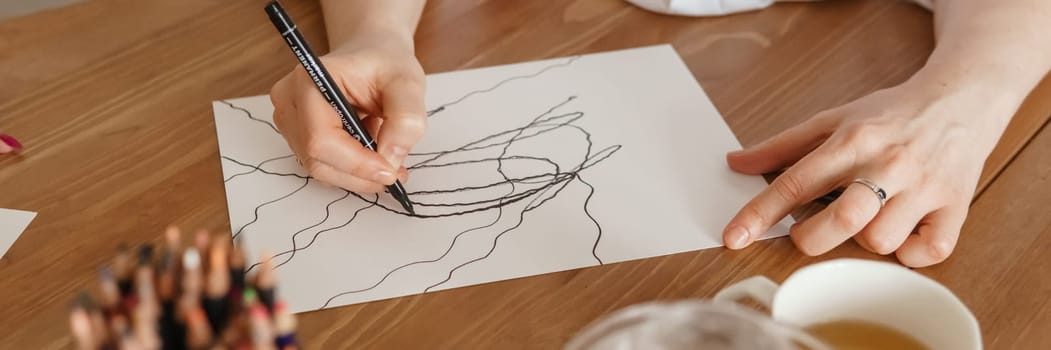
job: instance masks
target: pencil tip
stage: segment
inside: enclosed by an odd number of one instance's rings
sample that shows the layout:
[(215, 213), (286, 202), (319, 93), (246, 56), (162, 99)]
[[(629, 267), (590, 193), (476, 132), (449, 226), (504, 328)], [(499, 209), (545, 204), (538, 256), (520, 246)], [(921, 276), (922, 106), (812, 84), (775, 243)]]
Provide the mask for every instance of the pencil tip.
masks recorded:
[(146, 243), (140, 247), (139, 254), (139, 262), (140, 266), (144, 265), (148, 265), (151, 263), (153, 256), (153, 248), (154, 248), (152, 244)]
[(89, 293), (85, 291), (80, 291), (77, 296), (75, 300), (73, 305), (74, 309), (81, 309), (87, 311), (91, 311), (94, 307), (94, 303)]
[(99, 270), (100, 279), (105, 280), (112, 280), (113, 278), (113, 272), (111, 267), (107, 266), (102, 266)]

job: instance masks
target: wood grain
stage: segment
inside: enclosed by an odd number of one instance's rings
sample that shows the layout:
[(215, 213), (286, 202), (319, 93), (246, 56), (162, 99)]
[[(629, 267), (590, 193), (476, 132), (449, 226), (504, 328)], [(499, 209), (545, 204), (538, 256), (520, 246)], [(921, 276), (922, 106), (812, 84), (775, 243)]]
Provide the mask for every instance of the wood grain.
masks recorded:
[(957, 294), (972, 310), (981, 324), (988, 349), (1039, 349), (1051, 344), (1051, 319), (1047, 316), (1051, 308), (1051, 243), (1051, 216), (1047, 215), (1051, 207), (1051, 136), (1051, 128), (1044, 127), (1038, 134), (973, 205), (956, 250), (948, 262), (920, 271), (943, 283)]
[[(28, 147), (20, 157), (0, 157), (0, 206), (39, 211), (37, 219), (0, 262), (0, 339), (13, 349), (70, 348), (66, 319), (68, 301), (75, 292), (92, 284), (96, 267), (110, 256), (116, 243), (154, 241), (169, 222), (190, 228), (229, 230), (210, 100), (262, 94), (295, 63), (260, 10), (265, 1), (182, 1), (96, 0), (0, 22), (0, 131), (18, 136)], [(428, 5), (417, 35), (417, 52), (426, 71), (437, 72), (671, 42), (744, 144), (754, 144), (819, 112), (904, 80), (922, 65), (933, 46), (930, 14), (903, 2), (868, 0), (779, 5), (764, 11), (711, 19), (660, 16), (611, 0), (491, 1), (434, 1)], [(309, 348), (460, 348), (556, 348), (586, 323), (614, 309), (642, 301), (708, 296), (727, 283), (759, 273), (781, 280), (799, 266), (836, 257), (891, 258), (872, 256), (850, 243), (821, 258), (804, 258), (787, 239), (776, 239), (739, 252), (714, 249), (513, 280), (303, 314), (300, 333)], [(1047, 257), (1049, 196), (1047, 148), (1051, 143), (1047, 130), (1033, 138), (1051, 114), (1051, 83), (1045, 82), (1031, 96), (988, 161), (981, 187), (986, 190), (975, 202), (958, 251), (947, 263), (921, 271), (949, 285), (976, 311), (989, 345), (1030, 347), (1046, 342), (1049, 323)], [(323, 43), (323, 28), (316, 1), (283, 2), (312, 42)]]

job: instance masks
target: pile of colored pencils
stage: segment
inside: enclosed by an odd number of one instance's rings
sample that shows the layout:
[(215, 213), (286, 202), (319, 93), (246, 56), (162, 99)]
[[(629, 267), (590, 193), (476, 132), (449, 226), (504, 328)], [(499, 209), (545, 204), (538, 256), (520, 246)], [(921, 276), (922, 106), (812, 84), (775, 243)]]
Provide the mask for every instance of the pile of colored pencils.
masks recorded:
[(133, 251), (126, 245), (120, 246), (112, 263), (100, 269), (99, 288), (95, 299), (85, 291), (76, 299), (70, 319), (73, 336), (79, 349), (296, 349), (294, 316), (282, 302), (275, 300), (275, 274), (268, 258), (262, 260), (257, 273), (252, 276), (245, 276), (246, 258), (240, 243), (232, 247), (229, 238), (213, 238), (205, 232), (196, 233), (192, 245), (182, 246), (180, 230), (170, 227), (166, 232), (164, 244), (159, 247), (147, 244)]

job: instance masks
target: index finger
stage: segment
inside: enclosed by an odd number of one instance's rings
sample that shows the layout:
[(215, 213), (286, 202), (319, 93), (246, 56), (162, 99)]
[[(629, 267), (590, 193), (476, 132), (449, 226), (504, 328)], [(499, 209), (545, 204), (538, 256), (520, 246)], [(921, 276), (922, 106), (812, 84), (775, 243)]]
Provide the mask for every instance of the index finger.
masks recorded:
[(382, 88), (382, 106), (381, 104), (383, 123), (377, 136), (378, 150), (379, 154), (395, 169), (400, 168), (409, 151), (422, 138), (427, 123), (424, 102), (425, 83), (418, 79), (410, 78), (396, 78)]
[(333, 108), (325, 102), (317, 91), (310, 91), (313, 93), (302, 97), (297, 104), (307, 131), (300, 153), (305, 153), (305, 161), (309, 171), (313, 174), (317, 169), (314, 163), (319, 162), (331, 167), (340, 172), (363, 179), (387, 185), (394, 183), (396, 168), (392, 168), (377, 154), (367, 149), (359, 142), (344, 130), (341, 121)]
[(728, 224), (723, 233), (724, 244), (730, 249), (741, 249), (748, 245), (801, 205), (821, 196), (835, 188), (843, 177), (844, 172), (852, 166), (852, 155), (840, 146), (837, 150), (825, 143), (775, 179), (768, 187), (746, 204)]

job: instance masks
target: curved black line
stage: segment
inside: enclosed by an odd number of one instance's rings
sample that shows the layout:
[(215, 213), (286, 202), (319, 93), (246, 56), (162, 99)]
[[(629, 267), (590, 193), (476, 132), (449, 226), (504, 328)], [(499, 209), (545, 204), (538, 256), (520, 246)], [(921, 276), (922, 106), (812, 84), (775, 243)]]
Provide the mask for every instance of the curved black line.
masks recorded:
[(556, 173), (543, 173), (545, 174), (540, 174), (517, 178), (511, 178), (510, 181), (502, 181), (476, 186), (470, 186), (448, 189), (424, 190), (408, 192), (408, 195), (418, 196), (422, 195), (424, 196), (428, 195), (454, 193), (471, 191), (491, 188), (511, 182), (532, 184), (550, 182), (548, 181), (536, 180), (541, 178), (554, 177), (561, 174)]
[(296, 177), (302, 179), (310, 179), (313, 177), (300, 175), (295, 173), (281, 173), (269, 171), (255, 165), (242, 162), (232, 158), (225, 156), (221, 156), (221, 159), (229, 161), (237, 164), (243, 166), (248, 167), (253, 169), (253, 171), (257, 171), (268, 175), (272, 175), (288, 177)]
[(435, 108), (428, 111), (428, 117), (432, 116), (444, 110), (448, 107), (459, 103), (477, 94), (490, 92), (511, 81), (537, 77), (547, 71), (555, 68), (568, 66), (581, 57), (582, 56), (573, 56), (564, 62), (548, 66), (536, 72), (527, 75), (515, 76), (505, 79), (485, 89), (472, 91), (453, 101), (442, 104)]
[[(467, 148), (488, 140), (494, 138), (510, 133), (516, 133), (519, 135), (526, 129), (536, 124), (544, 117), (552, 113), (557, 109), (574, 100), (577, 96), (571, 96), (562, 102), (552, 107), (532, 120), (524, 126), (489, 136), (473, 141), (455, 149), (439, 152), (432, 157), (407, 167), (410, 169), (432, 162), (446, 155), (458, 152), (463, 151)], [(508, 147), (514, 138), (506, 142), (498, 144)]]
[(342, 292), (329, 298), (318, 310), (326, 308), (333, 300), (346, 295), (360, 293), (375, 289), (393, 274), (398, 271), (411, 266), (437, 262), (445, 258), (451, 251), (460, 237), (467, 233), (491, 227), (498, 223), (502, 216), (502, 207), (493, 222), (486, 225), (475, 227), (461, 232), (455, 235), (447, 248), (441, 255), (436, 258), (432, 259), (415, 261), (399, 266), (388, 272), (378, 281), (369, 287)]
[(303, 185), (299, 187), (291, 192), (273, 200), (263, 203), (257, 206), (254, 210), (254, 217), (252, 220), (241, 227), (233, 234), (232, 239), (237, 239), (240, 234), (250, 225), (258, 221), (259, 217), (259, 210), (265, 206), (279, 201), (289, 197), (293, 195), (298, 192), (304, 188), (310, 183), (310, 179), (305, 177)]
[[(437, 203), (426, 203), (414, 201), (412, 202), (422, 207), (434, 207), (438, 208), (449, 207), (467, 207), (480, 205), (490, 203), (497, 202), (504, 199), (511, 200), (518, 197), (527, 197), (540, 191), (544, 188), (542, 187), (539, 188), (531, 189), (524, 192), (508, 195), (507, 196), (480, 200), (472, 202)], [(514, 186), (514, 182), (508, 182), (503, 183)], [(440, 217), (451, 214), (440, 214), (436, 217)]]
[(435, 168), (439, 168), (459, 165), (474, 164), (490, 162), (499, 162), (513, 160), (530, 160), (543, 162), (547, 163), (556, 169), (557, 173), (558, 165), (548, 158), (527, 156), (502, 156), (500, 157), (495, 157), (453, 162), (445, 163), (421, 165), (414, 167), (413, 170), (420, 169)]
[[(268, 159), (256, 165), (252, 166), (254, 169), (245, 172), (239, 173), (233, 175), (228, 178), (224, 179), (224, 184), (232, 180), (237, 177), (250, 174), (260, 170), (264, 165), (272, 161), (290, 158), (290, 157), (294, 157), (294, 153), (289, 155), (287, 155)], [(240, 163), (231, 159), (230, 160), (235, 162)]]
[[(314, 233), (310, 241), (304, 247), (297, 247), (295, 239), (298, 234), (323, 223), (328, 220), (329, 214), (329, 206), (348, 197), (352, 193), (346, 190), (344, 196), (330, 203), (326, 208), (326, 218), (319, 223), (295, 233), (292, 237), (293, 248), (289, 250), (283, 251), (270, 257), (271, 260), (285, 255), (292, 254), (286, 259), (273, 267), (276, 269), (288, 263), (294, 257), (296, 252), (309, 248), (318, 238), (321, 234), (345, 227), (355, 220), (359, 213), (369, 208), (373, 207), (378, 199), (377, 194), (370, 205), (357, 209), (349, 219), (342, 224), (324, 229)], [(257, 262), (249, 267), (246, 271), (247, 272), (263, 262)]]
[(229, 102), (224, 100), (220, 100), (219, 102), (223, 103), (230, 107), (230, 108), (235, 109), (241, 111), (246, 114), (249, 119), (257, 122), (262, 123), (270, 127), (276, 134), (281, 134), (274, 124), (268, 121), (254, 117), (251, 112), (244, 108), (235, 105)]
[[(389, 207), (379, 203), (375, 206), (387, 212), (403, 216), (417, 218), (439, 218), (461, 216), (500, 208), (507, 205), (520, 201), (529, 197), (525, 196), (515, 196), (515, 198), (501, 204), (498, 204), (456, 212), (440, 214), (435, 214), (431, 215), (418, 213), (414, 215), (402, 211), (400, 206), (396, 207)], [(360, 199), (365, 200), (364, 198), (356, 193), (351, 192), (352, 195)]]
[(309, 242), (303, 247), (296, 249), (295, 248), (290, 251), (291, 254), (288, 259), (275, 266), (275, 268), (282, 266), (290, 261), (295, 255), (297, 251), (304, 250), (310, 247), (319, 238), (321, 234), (343, 228), (353, 222), (360, 213), (375, 206), (376, 201), (378, 201), (378, 195), (376, 195), (370, 205), (355, 210), (351, 218), (342, 224), (334, 227), (329, 228), (316, 232)]
[(585, 185), (589, 188), (589, 192), (584, 202), (584, 211), (586, 216), (594, 223), (597, 230), (597, 235), (591, 250), (593, 256), (600, 265), (604, 264), (597, 254), (597, 248), (602, 237), (603, 231), (601, 226), (597, 220), (589, 210), (590, 201), (595, 192), (595, 188), (589, 183), (584, 180), (580, 174), (577, 174), (576, 179), (581, 183)]
[[(296, 243), (295, 239), (299, 234), (315, 227), (319, 226), (329, 219), (331, 212), (331, 206), (336, 203), (348, 197), (349, 197), (349, 193), (345, 191), (344, 195), (328, 203), (325, 207), (325, 213), (323, 218), (318, 222), (293, 233), (291, 238), (293, 249), (294, 251), (296, 247)], [(246, 273), (250, 271), (262, 262), (258, 262), (246, 268)], [(278, 256), (283, 255), (283, 252), (276, 255), (270, 257), (270, 260)], [(280, 267), (280, 264), (274, 267), (275, 268)]]
[[(543, 129), (531, 134), (517, 138), (518, 142), (519, 141), (542, 135), (548, 132), (575, 122), (583, 117), (584, 112), (572, 112), (549, 117), (522, 127), (508, 130), (492, 135), (487, 136), (483, 138), (467, 144), (468, 145), (474, 145), (485, 141), (516, 132), (520, 130), (537, 128), (542, 127), (548, 127), (547, 129)], [(506, 145), (511, 140), (488, 144), (482, 146), (468, 147), (462, 147), (452, 150), (411, 153), (409, 156), (415, 157), (441, 155), (452, 152), (477, 150)], [(568, 118), (556, 124), (547, 124), (564, 118)]]

